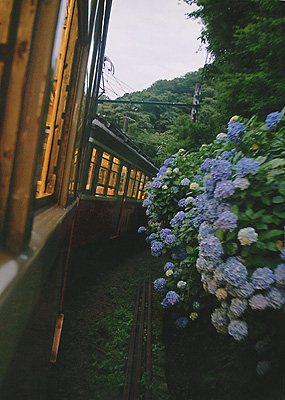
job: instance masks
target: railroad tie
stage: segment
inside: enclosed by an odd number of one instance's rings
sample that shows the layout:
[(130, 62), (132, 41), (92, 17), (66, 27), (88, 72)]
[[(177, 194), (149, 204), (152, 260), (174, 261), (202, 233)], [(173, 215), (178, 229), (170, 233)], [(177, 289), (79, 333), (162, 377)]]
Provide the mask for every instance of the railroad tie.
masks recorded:
[[(132, 329), (130, 335), (128, 358), (126, 370), (126, 377), (124, 389), (123, 400), (138, 400), (142, 394), (145, 400), (151, 400), (151, 327), (151, 288), (152, 290), (151, 278), (144, 276), (143, 280), (139, 282), (137, 291)], [(144, 385), (140, 382), (144, 373)]]

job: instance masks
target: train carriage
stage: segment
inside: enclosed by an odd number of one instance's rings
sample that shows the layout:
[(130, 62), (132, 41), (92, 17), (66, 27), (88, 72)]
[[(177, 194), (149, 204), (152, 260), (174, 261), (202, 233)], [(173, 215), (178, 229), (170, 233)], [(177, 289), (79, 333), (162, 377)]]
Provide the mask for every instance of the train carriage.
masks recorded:
[(146, 181), (157, 172), (155, 166), (126, 136), (95, 115), (111, 6), (111, 0), (5, 0), (1, 2), (0, 69), (1, 93), (0, 227), (0, 400), (44, 399), (46, 379), (58, 317), (62, 312), (63, 286), (71, 248), (90, 242), (117, 236), (135, 228), (144, 216), (141, 206)]

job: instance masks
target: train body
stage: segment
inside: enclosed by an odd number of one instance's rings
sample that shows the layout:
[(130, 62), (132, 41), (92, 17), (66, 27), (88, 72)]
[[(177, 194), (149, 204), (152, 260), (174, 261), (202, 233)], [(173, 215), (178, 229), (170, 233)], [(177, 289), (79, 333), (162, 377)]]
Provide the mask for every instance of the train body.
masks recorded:
[(1, 51), (0, 55), (1, 109), (0, 240), (0, 400), (44, 399), (44, 391), (58, 317), (62, 311), (63, 289), (70, 251), (72, 247), (116, 237), (130, 231), (135, 231), (145, 218), (141, 204), (144, 197), (145, 184), (157, 171), (150, 159), (124, 134), (96, 115), (99, 87), (112, 0), (3, 0), (1, 14)]

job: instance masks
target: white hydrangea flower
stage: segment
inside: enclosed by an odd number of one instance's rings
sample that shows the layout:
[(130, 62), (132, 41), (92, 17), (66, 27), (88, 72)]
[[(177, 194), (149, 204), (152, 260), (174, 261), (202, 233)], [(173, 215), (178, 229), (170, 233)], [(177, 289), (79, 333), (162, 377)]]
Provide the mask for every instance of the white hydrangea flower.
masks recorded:
[(227, 141), (227, 134), (222, 132), (223, 133), (219, 133), (216, 137), (216, 140), (221, 141), (219, 142), (226, 141)]
[(179, 168), (177, 167), (173, 169), (174, 174), (175, 173), (178, 173), (179, 172)]
[(167, 185), (163, 185), (162, 188), (163, 190), (167, 190), (168, 188), (168, 186)]
[(245, 245), (249, 245), (252, 243), (256, 242), (258, 239), (258, 234), (256, 233), (254, 228), (250, 227), (242, 229), (238, 232), (238, 239), (243, 246)]
[(215, 294), (217, 298), (219, 301), (224, 300), (226, 299), (228, 295), (227, 291), (223, 288), (219, 288), (219, 290), (218, 288)]
[(173, 274), (173, 270), (170, 269), (166, 271), (166, 276), (168, 277), (172, 275)]
[(180, 281), (177, 283), (177, 287), (180, 289), (184, 289), (186, 287), (187, 283), (186, 282), (181, 280), (182, 281)]
[(194, 182), (190, 184), (190, 188), (191, 190), (195, 190), (199, 188), (199, 184), (195, 182)]
[(239, 189), (243, 190), (247, 189), (250, 185), (250, 183), (247, 178), (236, 178), (233, 182), (235, 188), (239, 188)]

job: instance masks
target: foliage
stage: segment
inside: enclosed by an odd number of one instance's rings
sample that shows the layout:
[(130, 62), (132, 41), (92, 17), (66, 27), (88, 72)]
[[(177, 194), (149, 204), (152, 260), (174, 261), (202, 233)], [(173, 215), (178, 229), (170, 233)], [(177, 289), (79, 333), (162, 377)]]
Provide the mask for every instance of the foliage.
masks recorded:
[(147, 238), (151, 245), (151, 251), (154, 256), (171, 253), (172, 261), (164, 266), (166, 276), (155, 281), (154, 285), (157, 290), (166, 295), (161, 306), (173, 309), (177, 326), (184, 327), (189, 321), (197, 318), (197, 301), (200, 307), (217, 307), (212, 313), (211, 321), (219, 333), (228, 333), (240, 342), (249, 334), (256, 339), (260, 336), (273, 338), (278, 332), (285, 302), (285, 266), (284, 233), (285, 167), (284, 135), (285, 131), (283, 113), (273, 112), (267, 118), (265, 123), (259, 123), (255, 116), (247, 122), (236, 116), (229, 122), (227, 133), (220, 133), (211, 145), (202, 145), (199, 151), (195, 153), (181, 149), (172, 157), (166, 159), (157, 176), (151, 183), (148, 192), (148, 198), (144, 201), (149, 217), (149, 224), (146, 230)]
[[(190, 104), (186, 107), (173, 107), (150, 104), (132, 104), (104, 103), (99, 106), (98, 112), (110, 122), (115, 124), (122, 129), (125, 121), (125, 117), (127, 117), (127, 135), (155, 161), (159, 164), (166, 158), (167, 154), (175, 152), (181, 147), (187, 147), (194, 150), (199, 148), (202, 143), (209, 142), (213, 139), (218, 132), (222, 122), (222, 113), (217, 105), (216, 90), (210, 80), (203, 80), (202, 75), (202, 69), (196, 72), (187, 73), (182, 77), (169, 80), (160, 80), (151, 85), (148, 89), (138, 92), (127, 94), (116, 100), (164, 102)], [(202, 93), (200, 106), (198, 112), (197, 122), (193, 123), (190, 117), (191, 108), (196, 82), (202, 83)]]
[(218, 83), (219, 98), (226, 112), (230, 115), (240, 112), (246, 116), (257, 114), (262, 118), (273, 109), (279, 109), (283, 107), (284, 80), (283, 67), (285, 55), (284, 36), (283, 28), (284, 2), (277, 0), (259, 0), (237, 1), (227, 0), (223, 1), (217, 0), (183, 0), (190, 5), (195, 4), (199, 7), (196, 11), (189, 13), (189, 17), (202, 19), (204, 27), (201, 33), (201, 39), (214, 59), (213, 63), (208, 66), (209, 73)]

